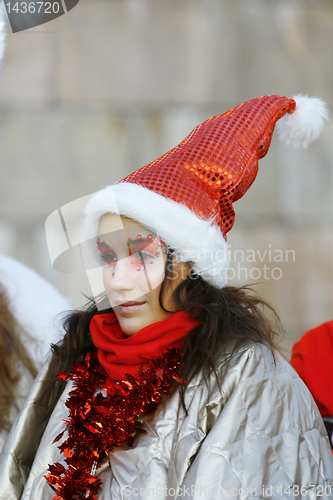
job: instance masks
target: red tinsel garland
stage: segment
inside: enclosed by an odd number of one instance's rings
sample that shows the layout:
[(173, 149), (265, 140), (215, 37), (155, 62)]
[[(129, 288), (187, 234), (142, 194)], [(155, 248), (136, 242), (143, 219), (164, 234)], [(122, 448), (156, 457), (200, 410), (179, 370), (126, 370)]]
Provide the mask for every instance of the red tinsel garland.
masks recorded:
[[(134, 432), (141, 428), (136, 420), (139, 416), (152, 410), (160, 401), (163, 393), (169, 395), (173, 380), (182, 383), (177, 374), (181, 355), (179, 349), (172, 348), (159, 358), (150, 362), (148, 366), (142, 369), (138, 379), (128, 374), (125, 381), (114, 381), (114, 386), (107, 396), (103, 396), (102, 390), (106, 390), (105, 384), (107, 376), (97, 360), (96, 352), (87, 354), (84, 361), (80, 362), (73, 367), (71, 374), (61, 373), (57, 376), (62, 380), (73, 380), (76, 388), (69, 393), (69, 397), (65, 404), (69, 410), (69, 420), (65, 420), (68, 437), (58, 448), (64, 453), (67, 469), (60, 462), (49, 466), (49, 473), (44, 476), (51, 488), (57, 493), (53, 500), (70, 500), (87, 498), (97, 500), (97, 494), (100, 489), (101, 481), (95, 474), (102, 458), (106, 456), (115, 447), (125, 442), (131, 447)], [(52, 441), (57, 442), (64, 434), (65, 430)]]

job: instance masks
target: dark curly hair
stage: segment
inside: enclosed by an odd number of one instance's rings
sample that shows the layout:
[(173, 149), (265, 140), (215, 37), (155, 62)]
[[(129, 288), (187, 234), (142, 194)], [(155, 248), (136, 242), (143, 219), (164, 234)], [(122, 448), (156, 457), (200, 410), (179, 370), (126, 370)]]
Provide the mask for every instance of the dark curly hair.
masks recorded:
[[(174, 291), (174, 298), (178, 311), (185, 310), (194, 320), (199, 320), (201, 324), (192, 329), (185, 341), (185, 354), (181, 368), (182, 377), (186, 382), (181, 390), (183, 400), (184, 391), (189, 382), (200, 372), (206, 380), (212, 372), (216, 372), (216, 368), (230, 341), (234, 341), (234, 351), (244, 340), (251, 340), (257, 343), (264, 344), (273, 350), (275, 334), (281, 330), (278, 317), (271, 306), (264, 301), (250, 287), (234, 287), (228, 286), (222, 289), (218, 289), (210, 285), (200, 277), (191, 272)], [(112, 308), (97, 308), (96, 301), (91, 301), (85, 311), (77, 311), (69, 315), (64, 323), (66, 334), (61, 342), (52, 346), (53, 355), (50, 384), (54, 383), (59, 372), (69, 372), (82, 355), (95, 349), (89, 331), (89, 324), (94, 315), (103, 313), (112, 312)], [(165, 310), (163, 303), (163, 297), (172, 280), (175, 273), (173, 256), (169, 254), (167, 258), (165, 279), (162, 284), (160, 295), (160, 305)], [(268, 310), (275, 320), (275, 330), (264, 309)]]

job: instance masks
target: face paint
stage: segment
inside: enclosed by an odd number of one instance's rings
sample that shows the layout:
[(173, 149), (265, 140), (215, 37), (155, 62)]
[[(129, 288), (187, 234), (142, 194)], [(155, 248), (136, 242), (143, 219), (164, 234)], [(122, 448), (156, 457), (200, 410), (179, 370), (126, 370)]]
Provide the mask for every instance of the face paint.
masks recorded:
[(167, 250), (165, 245), (159, 237), (138, 223), (121, 216), (124, 230), (119, 231), (119, 216), (107, 214), (101, 218), (99, 229), (99, 237), (97, 241), (97, 247), (100, 259), (103, 265), (103, 280), (106, 293), (122, 329), (126, 335), (132, 335), (146, 326), (165, 319), (172, 314), (161, 309), (159, 301), (160, 292), (165, 273), (166, 254)]
[[(127, 238), (128, 254), (130, 258), (129, 264), (134, 267), (136, 271), (139, 271), (147, 269), (147, 265), (154, 265), (154, 260), (160, 257), (162, 251), (167, 252), (164, 242), (157, 236), (153, 240), (153, 235), (149, 234), (146, 239), (143, 239), (141, 235), (137, 235), (137, 240), (132, 240), (132, 238)], [(103, 263), (113, 269), (113, 273), (117, 263), (118, 257), (116, 253), (105, 241), (98, 237), (97, 242), (96, 241), (99, 256)]]

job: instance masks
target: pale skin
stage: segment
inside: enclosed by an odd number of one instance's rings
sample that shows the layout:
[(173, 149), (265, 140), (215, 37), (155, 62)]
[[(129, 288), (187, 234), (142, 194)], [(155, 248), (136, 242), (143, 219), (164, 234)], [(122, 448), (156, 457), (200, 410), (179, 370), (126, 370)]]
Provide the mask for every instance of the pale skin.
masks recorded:
[(125, 217), (121, 216), (122, 230), (119, 230), (119, 215), (107, 213), (101, 218), (99, 226), (99, 250), (104, 263), (103, 272), (103, 280), (106, 293), (122, 330), (125, 335), (131, 336), (147, 326), (166, 319), (179, 309), (173, 298), (173, 292), (190, 271), (190, 264), (173, 262), (173, 278), (168, 284), (163, 295), (163, 306), (167, 311), (163, 310), (159, 302), (161, 288), (165, 273), (165, 264), (168, 256), (164, 252), (165, 248), (159, 237), (137, 222)]

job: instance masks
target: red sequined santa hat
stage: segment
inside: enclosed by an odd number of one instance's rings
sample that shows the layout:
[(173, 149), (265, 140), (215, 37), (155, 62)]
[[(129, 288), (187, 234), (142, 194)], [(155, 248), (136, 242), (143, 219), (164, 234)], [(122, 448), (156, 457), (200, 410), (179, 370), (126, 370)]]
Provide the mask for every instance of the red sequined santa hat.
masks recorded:
[(228, 246), (226, 242), (227, 232), (233, 227), (235, 216), (233, 203), (243, 196), (255, 179), (258, 169), (258, 160), (264, 157), (268, 150), (276, 123), (282, 140), (289, 146), (303, 148), (318, 137), (328, 116), (326, 105), (321, 99), (299, 95), (292, 98), (271, 94), (248, 101), (220, 115), (210, 118), (198, 126), (176, 147), (151, 163), (129, 175), (117, 184), (104, 188), (93, 196), (86, 208), (86, 221), (88, 236), (93, 238), (97, 233), (98, 223), (102, 215), (109, 212), (124, 215), (155, 231), (175, 252), (179, 262), (190, 262), (194, 272), (212, 285), (221, 288), (225, 285), (225, 277), (228, 264)]

